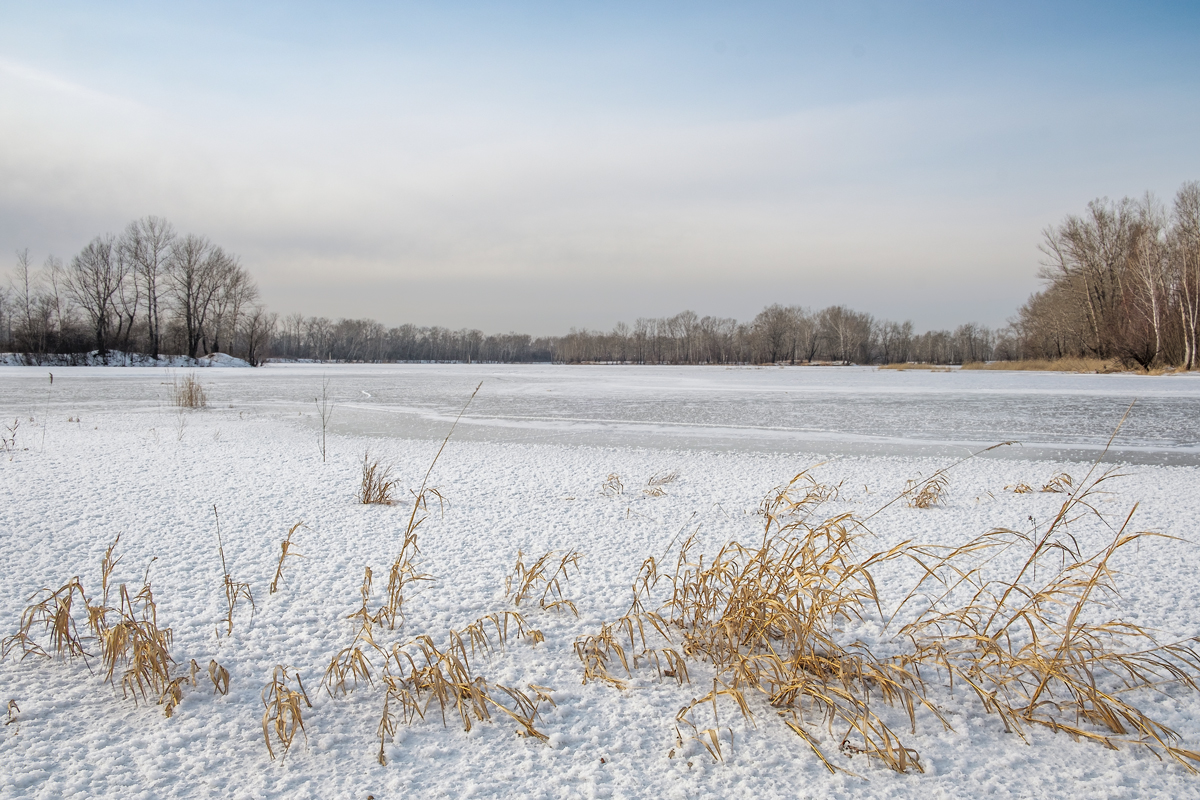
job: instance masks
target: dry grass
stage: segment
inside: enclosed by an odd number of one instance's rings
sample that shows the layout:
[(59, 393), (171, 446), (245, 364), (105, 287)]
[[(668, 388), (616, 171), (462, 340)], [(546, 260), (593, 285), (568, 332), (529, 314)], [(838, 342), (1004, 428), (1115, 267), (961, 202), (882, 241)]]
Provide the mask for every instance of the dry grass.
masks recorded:
[(1127, 371), (1117, 362), (1109, 360), (1082, 358), (1065, 358), (1056, 360), (1034, 359), (1015, 361), (971, 362), (963, 364), (961, 369), (966, 370), (1042, 371), (1051, 371), (1077, 373), (1099, 373), (1103, 374)]
[(1040, 491), (1044, 493), (1063, 493), (1072, 491), (1074, 487), (1074, 483), (1072, 477), (1068, 474), (1064, 472), (1055, 475), (1044, 484)]
[(760, 505), (759, 513), (767, 517), (779, 519), (790, 517), (807, 516), (824, 503), (838, 499), (842, 484), (833, 485), (821, 483), (811, 474), (820, 464), (801, 471), (787, 483), (776, 487), (769, 492)]
[(899, 362), (880, 365), (877, 369), (888, 370), (902, 371), (911, 370), (942, 371), (949, 371), (946, 367), (939, 365), (923, 363), (903, 362)]
[(392, 467), (381, 463), (378, 459), (372, 460), (369, 451), (364, 454), (360, 487), (357, 496), (358, 501), (362, 504), (392, 505), (394, 501), (392, 494), (395, 486), (398, 481), (390, 477)]
[(601, 494), (607, 497), (614, 497), (623, 494), (624, 486), (618, 473), (610, 473), (601, 485)]
[(12, 423), (4, 425), (4, 432), (0, 434), (0, 451), (9, 455), (11, 461), (17, 449), (17, 431), (20, 425), (19, 419), (14, 419)]
[(188, 373), (181, 378), (177, 376), (172, 376), (168, 389), (170, 404), (180, 408), (204, 408), (207, 404), (207, 399), (201, 384), (194, 373)]
[(297, 733), (303, 734), (307, 742), (307, 735), (304, 728), (302, 702), (311, 709), (312, 705), (303, 686), (298, 671), (294, 676), (298, 690), (294, 690), (288, 686), (289, 676), (287, 667), (279, 665), (274, 668), (271, 680), (260, 693), (265, 710), (262, 720), (263, 737), (270, 756), (273, 761), (276, 757), (272, 739), (281, 745), (285, 758)]
[(912, 508), (927, 509), (942, 503), (949, 487), (949, 482), (944, 472), (938, 472), (928, 479), (922, 480), (913, 479), (909, 481), (903, 493), (906, 498), (907, 505)]
[(493, 649), (493, 636), (498, 644), (505, 644), (510, 634), (536, 642), (541, 640), (540, 632), (531, 630), (518, 612), (506, 611), (477, 619), (461, 633), (451, 629), (445, 646), (439, 648), (429, 636), (422, 634), (403, 646), (394, 646), (385, 664), (382, 678), (385, 688), (384, 706), (377, 732), (379, 739), (378, 761), (386, 765), (385, 743), (394, 738), (397, 723), (411, 724), (417, 717), (424, 719), (431, 704), (436, 703), (444, 725), (448, 724), (447, 711), (457, 715), (468, 733), (476, 722), (491, 721), (493, 709), (518, 723), (517, 734), (545, 741), (549, 738), (536, 727), (542, 702), (554, 703), (549, 688), (530, 684), (527, 691), (489, 681), (472, 670), (471, 661), (478, 650), (487, 651)]
[[(681, 545), (667, 596), (657, 607), (651, 602), (662, 577), (654, 558), (645, 559), (632, 588), (633, 599), (626, 614), (574, 642), (585, 678), (623, 689), (641, 662), (655, 664), (660, 676), (687, 681), (687, 663), (694, 658), (709, 663), (715, 674), (711, 691), (683, 706), (675, 718), (679, 746), (692, 739), (716, 760), (724, 759), (723, 742), (733, 742), (733, 728), (722, 724), (721, 705), (729, 705), (752, 723), (756, 697), (762, 698), (831, 772), (843, 769), (833, 761), (833, 749), (848, 757), (861, 755), (899, 772), (924, 771), (920, 756), (895, 725), (915, 734), (920, 717), (950, 729), (944, 713), (927, 695), (933, 675), (970, 687), (987, 712), (997, 714), (1007, 729), (1024, 737), (1032, 725), (1117, 747), (1122, 742), (1140, 745), (1200, 773), (1200, 753), (1182, 748), (1176, 732), (1134, 705), (1134, 692), (1172, 685), (1200, 692), (1200, 638), (1160, 644), (1146, 628), (1110, 617), (1106, 609), (1117, 600), (1115, 556), (1154, 534), (1129, 532), (1127, 518), (1107, 545), (1086, 553), (1068, 527), (1085, 516), (1099, 517), (1094, 497), (1113, 472), (1093, 478), (1095, 467), (1080, 484), (1058, 475), (1050, 483), (1068, 496), (1051, 524), (1026, 531), (995, 530), (954, 549), (902, 543), (883, 551), (862, 547), (871, 536), (863, 521), (844, 513), (814, 524), (807, 513), (829, 493), (805, 473), (773, 491), (763, 503), (764, 532), (757, 544), (728, 543), (713, 556), (697, 555), (695, 533)], [(892, 614), (882, 609), (874, 571), (900, 559), (917, 563), (923, 575)], [(923, 605), (885, 645), (893, 652), (882, 658), (844, 631), (854, 622), (898, 620), (917, 596)], [(912, 504), (928, 486), (934, 502), (943, 494), (950, 466), (909, 487), (882, 508), (904, 499)]]
[(650, 477), (647, 482), (646, 488), (643, 489), (643, 494), (649, 496), (665, 496), (666, 492), (665, 487), (678, 479), (678, 473), (674, 471), (670, 471), (663, 473), (658, 473)]
[[(42, 589), (34, 595), (22, 616), (19, 630), (0, 644), (0, 657), (6, 657), (19, 646), (24, 657), (30, 655), (65, 658), (90, 657), (84, 641), (98, 644), (102, 672), (106, 681), (115, 685), (119, 682), (124, 696), (145, 700), (153, 699), (164, 708), (165, 715), (171, 717), (183, 696), (182, 685), (190, 679), (186, 675), (172, 676), (176, 663), (170, 652), (172, 629), (159, 626), (156, 605), (147, 570), (141, 590), (134, 596), (124, 584), (119, 585), (117, 607), (110, 606), (110, 578), (119, 560), (114, 553), (120, 537), (106, 549), (101, 566), (102, 595), (97, 602), (87, 598), (79, 576), (74, 577), (57, 590)], [(87, 619), (82, 629), (75, 617), (81, 605)]]
[(18, 705), (14, 699), (9, 699), (7, 704), (6, 713), (5, 726), (13, 725), (13, 735), (19, 734), (19, 716), (20, 710)]
[(227, 636), (231, 635), (235, 610), (238, 602), (243, 599), (250, 603), (252, 618), (256, 610), (249, 583), (238, 582), (233, 579), (229, 570), (223, 549), (223, 540), (220, 528), (217, 506), (213, 506), (219, 549), (219, 555), (222, 566), (223, 578), (223, 590), (225, 598), (227, 611), (226, 619), (227, 629)]
[[(1118, 553), (1157, 534), (1129, 531), (1130, 513), (1107, 544), (1088, 553), (1068, 529), (1073, 519), (1096, 514), (1093, 495), (1115, 474), (1107, 471), (1094, 480), (1084, 479), (1045, 529), (991, 531), (957, 548), (913, 548), (911, 554), (925, 569), (925, 578), (909, 593), (910, 598), (933, 588), (937, 594), (930, 607), (900, 631), (915, 646), (910, 661), (933, 666), (952, 684), (957, 680), (971, 688), (987, 712), (997, 714), (1007, 730), (1023, 737), (1031, 724), (1100, 743), (1114, 750), (1120, 742), (1137, 744), (1178, 761), (1191, 772), (1200, 772), (1200, 753), (1179, 747), (1179, 734), (1133, 705), (1131, 692), (1173, 684), (1199, 692), (1200, 657), (1195, 649), (1198, 639), (1161, 644), (1145, 627), (1109, 617), (1105, 609), (1119, 600), (1114, 562)], [(1007, 570), (999, 566), (1001, 553), (1014, 565)]]
[(281, 553), (274, 578), (269, 588), (269, 593), (273, 594), (277, 592), (279, 582), (282, 578), (284, 568), (286, 560), (289, 556), (293, 557), (304, 558), (302, 554), (292, 552), (291, 549), (293, 534), (300, 528), (304, 526), (304, 522), (298, 522), (289, 529), (287, 536), (281, 543)]
[(389, 571), (386, 601), (375, 614), (375, 621), (380, 624), (386, 623), (389, 630), (393, 630), (398, 620), (403, 621), (404, 592), (409, 585), (415, 582), (433, 580), (432, 576), (418, 572), (415, 563), (415, 558), (419, 553), (416, 530), (421, 520), (415, 516), (417, 505), (424, 505), (424, 495), (418, 495), (414, 507), (414, 515), (410, 517), (409, 525), (400, 552), (394, 560)]
[(213, 684), (214, 688), (214, 694), (219, 693), (222, 695), (227, 695), (229, 690), (229, 684), (230, 676), (228, 670), (223, 667), (214, 659), (211, 659), (208, 668), (208, 673)]
[[(578, 617), (578, 611), (573, 601), (565, 597), (562, 584), (569, 578), (569, 570), (573, 567), (578, 573), (580, 554), (572, 549), (556, 559), (557, 552), (549, 551), (528, 566), (524, 564), (523, 554), (520, 550), (512, 572), (505, 580), (505, 593), (517, 607), (525, 600), (538, 596), (538, 606), (546, 611), (564, 607)], [(553, 572), (548, 571), (553, 564)]]

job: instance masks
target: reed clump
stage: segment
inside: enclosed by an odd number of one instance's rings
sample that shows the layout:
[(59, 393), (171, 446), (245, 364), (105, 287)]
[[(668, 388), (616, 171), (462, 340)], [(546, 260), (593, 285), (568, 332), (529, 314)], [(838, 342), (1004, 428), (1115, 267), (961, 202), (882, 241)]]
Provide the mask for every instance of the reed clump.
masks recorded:
[(193, 373), (188, 373), (182, 377), (172, 376), (168, 389), (169, 400), (174, 407), (194, 409), (202, 408), (207, 405), (206, 395), (200, 382)]
[(646, 487), (642, 490), (644, 495), (657, 497), (666, 495), (666, 491), (665, 487), (675, 482), (679, 476), (676, 471), (669, 471), (661, 473), (657, 473), (653, 475), (648, 479)]
[(361, 504), (393, 505), (394, 501), (393, 491), (398, 481), (390, 477), (392, 467), (383, 463), (378, 459), (372, 459), (368, 450), (363, 456), (361, 480), (357, 498)]
[(615, 497), (624, 493), (624, 485), (619, 474), (611, 472), (601, 484), (601, 494), (607, 497)]
[(448, 714), (456, 715), (468, 733), (476, 722), (491, 721), (493, 710), (517, 722), (517, 735), (545, 741), (549, 738), (537, 727), (542, 703), (554, 704), (550, 688), (531, 684), (524, 690), (490, 681), (471, 667), (477, 651), (490, 651), (494, 646), (505, 644), (510, 635), (540, 642), (541, 633), (532, 629), (518, 612), (504, 611), (481, 617), (461, 632), (449, 630), (446, 644), (440, 647), (427, 635), (420, 635), (404, 645), (394, 645), (384, 666), (382, 679), (385, 689), (384, 703), (377, 733), (379, 739), (378, 762), (386, 765), (385, 744), (393, 739), (398, 723), (411, 724), (418, 718), (424, 719), (431, 705), (435, 704), (445, 726)]
[[(949, 730), (947, 717), (930, 693), (967, 685), (987, 713), (996, 714), (1006, 729), (1023, 737), (1034, 726), (1115, 747), (1133, 743), (1200, 773), (1200, 753), (1182, 747), (1178, 733), (1137, 706), (1136, 692), (1172, 685), (1200, 693), (1200, 639), (1160, 643), (1147, 628), (1109, 616), (1117, 598), (1116, 555), (1156, 535), (1129, 531), (1128, 516), (1108, 543), (1088, 551), (1070, 528), (1090, 516), (1105, 526), (1094, 497), (1115, 473), (1091, 473), (1079, 484), (1057, 475), (1054, 485), (1067, 496), (1051, 523), (1024, 531), (993, 530), (957, 548), (902, 543), (884, 551), (865, 546), (872, 537), (863, 520), (844, 512), (817, 522), (807, 513), (829, 493), (804, 474), (769, 494), (762, 507), (763, 536), (756, 544), (728, 543), (714, 555), (699, 554), (696, 533), (681, 544), (673, 573), (661, 573), (654, 557), (645, 559), (632, 588), (632, 602), (624, 615), (574, 642), (585, 683), (598, 681), (623, 690), (640, 665), (655, 665), (659, 676), (687, 682), (689, 661), (706, 661), (715, 673), (710, 691), (682, 707), (675, 720), (678, 743), (694, 739), (717, 761), (734, 730), (721, 724), (720, 706), (729, 706), (751, 723), (764, 700), (831, 772), (842, 770), (833, 755), (862, 756), (900, 772), (924, 772), (921, 756), (909, 740), (924, 717)], [(882, 567), (907, 561), (918, 565), (921, 576), (894, 610), (884, 612), (875, 576)], [(903, 498), (911, 502), (929, 485), (943, 492), (947, 468), (910, 485), (884, 508)], [(851, 637), (847, 629), (864, 620), (878, 622), (884, 632), (872, 646)]]
[(116, 587), (116, 606), (110, 605), (112, 573), (121, 559), (114, 554), (119, 541), (119, 536), (107, 548), (101, 563), (101, 596), (97, 599), (87, 597), (79, 576), (74, 577), (57, 590), (43, 589), (33, 595), (22, 616), (18, 631), (0, 642), (0, 659), (19, 649), (23, 658), (32, 655), (46, 658), (87, 659), (96, 655), (86, 644), (97, 648), (104, 680), (115, 686), (119, 684), (124, 697), (137, 701), (153, 699), (164, 708), (164, 716), (171, 717), (183, 697), (183, 686), (189, 682), (195, 685), (195, 674), (174, 674), (177, 663), (170, 651), (173, 636), (171, 629), (160, 625), (148, 567), (140, 590), (133, 594), (125, 583)]
[(1031, 359), (1012, 361), (972, 362), (964, 363), (960, 368), (965, 370), (1043, 371), (1052, 371), (1078, 373), (1098, 373), (1103, 374), (1128, 371), (1119, 362), (1112, 360), (1085, 358), (1063, 358), (1061, 359)]
[(921, 509), (928, 509), (943, 502), (949, 487), (949, 481), (944, 472), (939, 471), (929, 478), (924, 480), (914, 479), (909, 481), (904, 490), (903, 494), (909, 507)]
[[(303, 734), (307, 742), (307, 735), (304, 727), (302, 701), (309, 710), (312, 705), (304, 688), (298, 672), (289, 677), (288, 668), (278, 664), (273, 671), (271, 680), (260, 693), (265, 710), (262, 719), (262, 730), (265, 743), (272, 761), (276, 758), (275, 750), (272, 744), (273, 740), (281, 746), (283, 758), (287, 754), (297, 733)], [(287, 684), (291, 678), (295, 679), (297, 689), (293, 689)]]
[(900, 631), (914, 646), (906, 660), (938, 669), (951, 684), (957, 681), (971, 688), (986, 712), (998, 715), (1006, 730), (1026, 738), (1028, 727), (1039, 726), (1116, 749), (1120, 743), (1135, 744), (1175, 760), (1191, 772), (1200, 773), (1200, 753), (1180, 747), (1180, 734), (1135, 706), (1132, 692), (1172, 685), (1199, 692), (1200, 662), (1196, 639), (1162, 643), (1147, 628), (1107, 615), (1119, 599), (1115, 561), (1120, 552), (1163, 535), (1129, 530), (1132, 510), (1107, 543), (1088, 551), (1068, 528), (1077, 517), (1095, 515), (1094, 496), (1115, 473), (1107, 471), (1092, 481), (1086, 479), (1067, 497), (1049, 526), (1026, 530), (996, 529), (956, 548), (914, 547), (909, 554), (920, 561), (926, 573), (900, 607), (919, 593), (937, 592), (928, 607)]
[(548, 551), (531, 564), (525, 565), (523, 552), (519, 551), (513, 570), (505, 580), (505, 596), (511, 598), (514, 605), (519, 607), (523, 601), (536, 597), (539, 609), (548, 610), (565, 608), (578, 617), (578, 610), (574, 602), (564, 595), (563, 584), (568, 580), (571, 567), (578, 573), (581, 555), (577, 551), (571, 550), (560, 556), (556, 551)]

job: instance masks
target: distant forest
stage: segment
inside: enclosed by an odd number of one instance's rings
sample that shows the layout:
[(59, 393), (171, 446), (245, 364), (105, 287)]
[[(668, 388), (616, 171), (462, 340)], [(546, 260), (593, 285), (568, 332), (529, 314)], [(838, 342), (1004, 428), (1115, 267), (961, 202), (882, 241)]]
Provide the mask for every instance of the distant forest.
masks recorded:
[(101, 358), (113, 350), (150, 356), (225, 353), (258, 364), (269, 358), (357, 362), (529, 362), (665, 364), (820, 363), (901, 363), (958, 364), (981, 361), (1087, 357), (1115, 360), (1132, 367), (1196, 367), (1200, 314), (1200, 182), (1183, 185), (1169, 209), (1153, 198), (1092, 201), (1085, 211), (1043, 231), (1042, 290), (1032, 295), (1003, 329), (968, 323), (951, 330), (915, 332), (912, 323), (881, 319), (838, 305), (815, 311), (798, 305), (768, 305), (750, 322), (684, 313), (617, 324), (611, 331), (574, 330), (556, 338), (406, 325), (390, 328), (374, 320), (277, 315), (261, 305), (255, 281), (234, 255), (201, 236), (180, 233), (162, 218), (148, 217), (130, 223), (121, 234), (97, 236), (66, 264), (51, 256), (39, 267), (32, 266), (27, 251), (19, 252), (7, 286), (0, 287), (0, 350), (23, 354), (29, 364), (45, 356), (97, 351)]

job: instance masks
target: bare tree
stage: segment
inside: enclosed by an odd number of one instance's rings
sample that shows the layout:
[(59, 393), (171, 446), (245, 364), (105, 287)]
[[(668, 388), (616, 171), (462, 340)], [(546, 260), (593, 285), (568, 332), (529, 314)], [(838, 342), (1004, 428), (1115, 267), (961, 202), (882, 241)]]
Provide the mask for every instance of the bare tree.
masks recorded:
[(65, 278), (65, 286), (68, 294), (85, 314), (91, 326), (99, 355), (103, 358), (107, 356), (109, 338), (114, 312), (114, 300), (125, 277), (123, 262), (114, 257), (114, 241), (112, 236), (95, 237), (78, 255), (73, 258)]
[(1184, 184), (1177, 194), (1174, 205), (1170, 243), (1170, 255), (1172, 279), (1179, 313), (1184, 346), (1183, 363), (1185, 369), (1190, 370), (1197, 366), (1198, 339), (1200, 335), (1200, 182), (1193, 181)]
[(172, 300), (183, 324), (186, 340), (186, 354), (195, 358), (205, 336), (214, 297), (219, 288), (218, 271), (226, 257), (224, 253), (210, 243), (206, 238), (190, 234), (173, 242), (167, 272)]
[(160, 353), (162, 340), (160, 302), (162, 294), (161, 285), (171, 259), (172, 247), (176, 239), (176, 234), (170, 223), (156, 216), (148, 216), (130, 223), (122, 236), (121, 246), (130, 261), (145, 301), (148, 342), (151, 355), (156, 359)]
[(1132, 243), (1128, 270), (1130, 274), (1129, 290), (1132, 298), (1132, 309), (1151, 335), (1143, 342), (1138, 342), (1131, 326), (1125, 326), (1121, 346), (1122, 352), (1128, 354), (1147, 370), (1158, 358), (1163, 348), (1163, 325), (1168, 296), (1167, 273), (1168, 262), (1166, 213), (1149, 192), (1137, 208), (1137, 223)]
[(259, 366), (265, 358), (276, 328), (278, 319), (277, 314), (269, 313), (261, 306), (255, 305), (246, 313), (242, 324), (243, 336), (246, 346), (247, 361), (253, 366)]

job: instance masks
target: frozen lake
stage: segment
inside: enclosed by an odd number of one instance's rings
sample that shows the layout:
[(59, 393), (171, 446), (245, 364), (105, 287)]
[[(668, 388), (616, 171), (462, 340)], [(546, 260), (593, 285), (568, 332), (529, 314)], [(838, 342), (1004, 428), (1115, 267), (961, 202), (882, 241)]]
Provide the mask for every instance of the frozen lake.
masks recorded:
[[(455, 436), (473, 441), (547, 443), (819, 454), (950, 456), (1009, 440), (1022, 444), (994, 451), (991, 457), (1088, 461), (1098, 455), (1131, 402), (1137, 401), (1108, 458), (1132, 463), (1200, 465), (1200, 376), (1089, 375), (988, 371), (879, 370), (872, 368), (770, 368), (495, 365), (273, 365), (257, 370), (213, 369), (199, 372), (213, 405), (229, 402), (309, 412), (325, 378), (336, 406), (332, 426), (337, 433), (400, 438), (440, 438), (478, 382), (484, 384)], [(70, 411), (108, 408), (117, 401), (128, 411), (157, 409), (164, 403), (166, 374), (158, 369), (60, 368), (51, 388), (45, 369), (0, 367), (0, 407), (5, 415), (36, 412), (42, 405)]]

